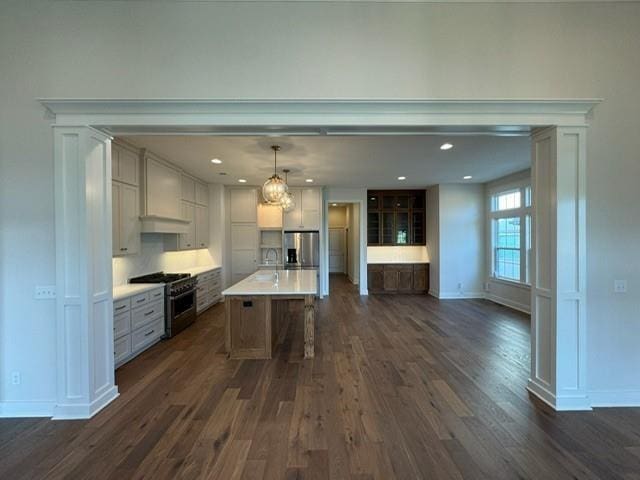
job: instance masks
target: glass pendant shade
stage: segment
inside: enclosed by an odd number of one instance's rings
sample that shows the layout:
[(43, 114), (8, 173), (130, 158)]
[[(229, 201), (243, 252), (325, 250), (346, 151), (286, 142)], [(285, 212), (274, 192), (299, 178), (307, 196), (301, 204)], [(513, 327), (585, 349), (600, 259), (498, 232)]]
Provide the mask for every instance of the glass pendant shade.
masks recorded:
[(282, 200), (288, 189), (287, 184), (277, 173), (277, 152), (281, 149), (277, 144), (270, 147), (274, 152), (274, 173), (264, 184), (262, 188), (263, 199), (269, 204), (280, 205)]
[(288, 192), (288, 188), (284, 180), (276, 174), (274, 174), (263, 184), (262, 191), (263, 197), (266, 202), (270, 204), (280, 204), (284, 196)]
[(291, 211), (295, 209), (295, 204), (292, 193), (291, 193), (287, 191), (287, 192), (283, 197), (281, 201), (281, 206), (284, 212), (286, 213)]

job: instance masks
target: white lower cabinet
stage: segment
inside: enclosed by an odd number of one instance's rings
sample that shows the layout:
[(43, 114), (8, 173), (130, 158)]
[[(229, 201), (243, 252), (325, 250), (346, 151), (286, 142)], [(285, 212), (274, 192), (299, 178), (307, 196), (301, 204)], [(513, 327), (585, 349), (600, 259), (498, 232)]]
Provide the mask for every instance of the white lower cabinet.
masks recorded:
[(222, 285), (221, 270), (218, 268), (213, 270), (201, 273), (197, 275), (197, 299), (196, 310), (198, 314), (215, 304), (222, 300)]
[(120, 298), (114, 301), (114, 318), (113, 322), (114, 342), (114, 363), (116, 368), (125, 363), (161, 339), (165, 332), (165, 317), (164, 286), (149, 291), (132, 295), (130, 297)]

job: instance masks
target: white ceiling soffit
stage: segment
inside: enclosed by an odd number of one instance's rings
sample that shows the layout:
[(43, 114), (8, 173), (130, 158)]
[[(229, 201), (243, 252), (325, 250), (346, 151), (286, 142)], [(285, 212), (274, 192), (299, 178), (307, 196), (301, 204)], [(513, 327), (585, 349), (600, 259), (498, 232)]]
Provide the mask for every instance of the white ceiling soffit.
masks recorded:
[[(303, 135), (325, 134), (375, 134), (407, 132), (428, 127), (459, 127), (464, 129), (471, 125), (478, 127), (538, 127), (552, 125), (574, 126), (585, 125), (591, 110), (601, 101), (597, 99), (508, 99), (456, 100), (403, 99), (399, 100), (335, 99), (239, 100), (171, 99), (40, 99), (41, 104), (54, 116), (57, 125), (89, 125), (107, 131), (116, 126), (120, 134), (133, 133), (144, 133), (144, 129), (156, 128), (155, 133), (167, 132), (185, 134), (213, 133), (217, 129), (221, 129), (221, 134), (230, 135), (233, 131), (258, 133), (262, 135), (287, 133)], [(256, 126), (262, 127), (260, 132), (255, 132)]]

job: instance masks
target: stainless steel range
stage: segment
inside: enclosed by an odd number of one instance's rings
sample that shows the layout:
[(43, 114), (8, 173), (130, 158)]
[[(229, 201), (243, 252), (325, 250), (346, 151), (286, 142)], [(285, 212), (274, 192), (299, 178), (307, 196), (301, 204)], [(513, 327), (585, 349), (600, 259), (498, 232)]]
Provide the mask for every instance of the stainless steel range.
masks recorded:
[(152, 274), (131, 278), (128, 283), (165, 283), (165, 337), (171, 337), (177, 334), (186, 328), (194, 322), (196, 318), (196, 310), (197, 296), (196, 278), (187, 273), (170, 273), (158, 272)]

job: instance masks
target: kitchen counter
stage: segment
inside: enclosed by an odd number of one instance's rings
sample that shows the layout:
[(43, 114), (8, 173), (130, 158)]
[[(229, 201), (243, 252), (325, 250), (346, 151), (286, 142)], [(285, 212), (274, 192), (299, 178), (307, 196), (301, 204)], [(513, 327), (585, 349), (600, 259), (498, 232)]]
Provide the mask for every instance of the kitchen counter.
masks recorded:
[(279, 277), (276, 284), (273, 279), (274, 273), (269, 271), (258, 271), (227, 289), (222, 292), (223, 296), (240, 295), (314, 295), (317, 293), (317, 270), (282, 270), (277, 272)]
[(183, 269), (179, 269), (181, 274), (182, 273), (188, 273), (193, 276), (196, 276), (202, 273), (221, 268), (220, 266), (214, 265), (210, 265), (208, 266), (202, 266)]
[(136, 294), (164, 287), (164, 284), (154, 283), (141, 283), (137, 284), (126, 284), (117, 286), (113, 288), (113, 300), (115, 301), (120, 299), (129, 297)]

